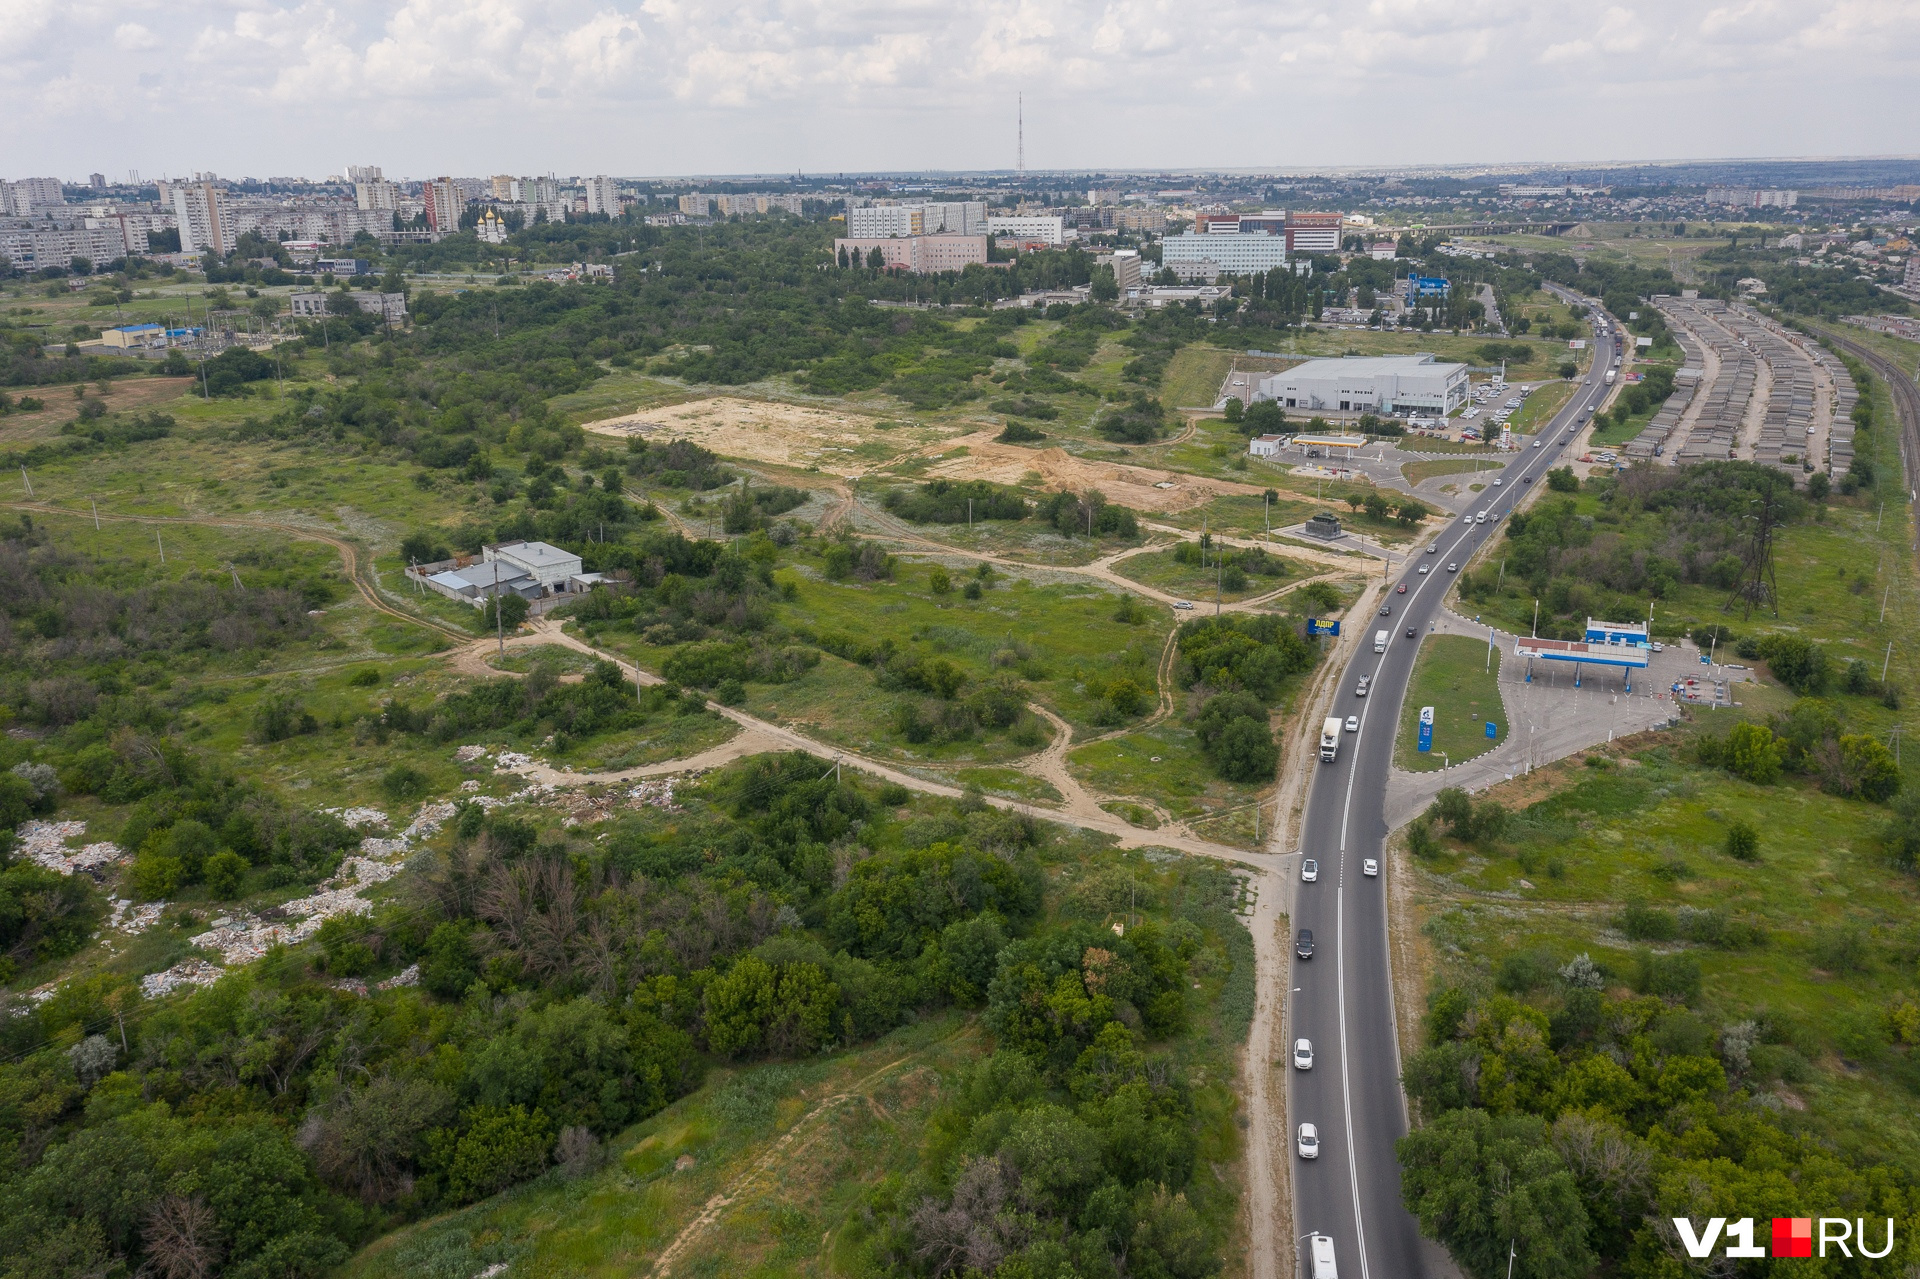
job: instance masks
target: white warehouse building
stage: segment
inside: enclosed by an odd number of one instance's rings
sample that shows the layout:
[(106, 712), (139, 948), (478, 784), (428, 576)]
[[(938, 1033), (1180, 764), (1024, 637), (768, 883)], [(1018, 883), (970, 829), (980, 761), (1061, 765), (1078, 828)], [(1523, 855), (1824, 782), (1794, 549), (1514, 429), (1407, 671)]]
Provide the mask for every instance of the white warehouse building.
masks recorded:
[(1259, 380), (1254, 399), (1275, 401), (1284, 408), (1318, 411), (1402, 414), (1416, 411), (1447, 413), (1466, 404), (1469, 393), (1467, 364), (1437, 362), (1430, 352), (1415, 355), (1316, 359)]
[(1162, 266), (1173, 270), (1184, 280), (1202, 278), (1209, 282), (1221, 275), (1249, 275), (1287, 266), (1285, 236), (1260, 233), (1233, 232), (1229, 233), (1188, 233), (1164, 237), (1162, 244)]

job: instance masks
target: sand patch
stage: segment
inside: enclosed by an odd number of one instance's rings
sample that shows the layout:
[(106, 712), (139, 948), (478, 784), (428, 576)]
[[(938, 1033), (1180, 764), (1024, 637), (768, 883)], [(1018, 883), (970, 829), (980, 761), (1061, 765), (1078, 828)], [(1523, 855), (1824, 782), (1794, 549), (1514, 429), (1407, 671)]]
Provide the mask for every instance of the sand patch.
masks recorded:
[(585, 424), (584, 431), (606, 435), (689, 440), (722, 455), (743, 460), (809, 467), (844, 477), (859, 476), (881, 464), (943, 437), (937, 428), (902, 424), (883, 427), (884, 419), (847, 411), (730, 396), (716, 396)]
[(945, 442), (949, 446), (966, 445), (967, 455), (936, 462), (926, 474), (958, 480), (986, 480), (1007, 485), (1019, 484), (1029, 472), (1038, 472), (1048, 490), (1097, 488), (1111, 501), (1142, 512), (1171, 513), (1206, 504), (1218, 495), (1260, 495), (1263, 487), (1213, 479), (1186, 474), (1073, 456), (1060, 448), (1034, 449), (994, 443), (995, 429)]

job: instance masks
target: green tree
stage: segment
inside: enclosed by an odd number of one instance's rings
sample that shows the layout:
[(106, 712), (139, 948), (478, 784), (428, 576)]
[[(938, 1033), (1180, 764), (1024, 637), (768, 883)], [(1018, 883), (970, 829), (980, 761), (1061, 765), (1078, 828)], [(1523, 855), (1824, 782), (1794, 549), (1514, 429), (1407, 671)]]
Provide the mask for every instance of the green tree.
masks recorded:
[(1577, 493), (1579, 489), (1579, 481), (1569, 465), (1548, 470), (1546, 477), (1550, 491), (1566, 493)]
[(1446, 1113), (1399, 1141), (1403, 1198), (1428, 1236), (1441, 1242), (1472, 1279), (1499, 1279), (1507, 1273), (1510, 1246), (1515, 1252), (1513, 1274), (1527, 1279), (1581, 1279), (1599, 1263), (1588, 1244), (1590, 1222), (1573, 1175), (1548, 1139), (1544, 1122), (1538, 1116), (1518, 1114), (1495, 1117), (1481, 1110), (1454, 1110)]
[(517, 1105), (505, 1109), (482, 1106), (470, 1108), (464, 1115), (465, 1129), (456, 1136), (442, 1129), (435, 1143), (445, 1170), (447, 1193), (454, 1201), (464, 1203), (479, 1200), (543, 1170), (555, 1138), (545, 1114)]
[(935, 564), (929, 571), (929, 589), (935, 596), (943, 596), (951, 592), (952, 588), (951, 576), (943, 566)]
[(1900, 790), (1901, 782), (1900, 771), (1892, 753), (1880, 740), (1868, 735), (1844, 735), (1839, 738), (1840, 769), (1844, 790), (1873, 802), (1885, 802)]
[(1095, 268), (1091, 281), (1090, 295), (1093, 301), (1106, 303), (1116, 301), (1119, 296), (1119, 290), (1112, 267), (1103, 266)]
[(1728, 826), (1723, 847), (1727, 855), (1741, 861), (1756, 862), (1760, 859), (1759, 833), (1753, 825), (1743, 819), (1737, 819)]
[(1726, 754), (1728, 769), (1737, 776), (1756, 784), (1766, 785), (1778, 780), (1782, 766), (1782, 751), (1771, 730), (1763, 725), (1744, 723), (1735, 726), (1728, 736)]
[(221, 850), (208, 859), (203, 868), (203, 877), (210, 893), (216, 900), (231, 900), (239, 896), (241, 887), (249, 867), (247, 860), (231, 850)]
[(492, 631), (500, 628), (512, 633), (526, 618), (530, 610), (528, 602), (517, 594), (506, 593), (489, 601), (482, 612), (483, 630)]

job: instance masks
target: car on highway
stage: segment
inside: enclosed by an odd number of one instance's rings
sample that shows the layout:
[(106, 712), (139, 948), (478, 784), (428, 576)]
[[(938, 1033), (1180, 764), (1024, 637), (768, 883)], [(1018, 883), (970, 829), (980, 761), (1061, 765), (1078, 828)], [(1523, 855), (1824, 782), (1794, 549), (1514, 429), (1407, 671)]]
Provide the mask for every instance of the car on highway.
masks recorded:
[(1174, 603), (1173, 607), (1178, 610), (1190, 610), (1194, 607), (1191, 602), (1182, 600)]
[(1523, 483), (1529, 485), (1533, 482), (1533, 478), (1531, 475), (1523, 476)]
[(1379, 610), (1379, 616), (1390, 616), (1392, 611), (1392, 607), (1391, 603), (1384, 603)]
[(1299, 1126), (1297, 1138), (1297, 1149), (1299, 1157), (1303, 1159), (1317, 1159), (1319, 1152), (1319, 1141), (1316, 1125), (1309, 1123), (1303, 1123)]
[(1542, 442), (1536, 438), (1532, 445), (1533, 448), (1538, 449), (1542, 447)]
[(1364, 697), (1368, 695), (1370, 681), (1368, 676), (1363, 675), (1359, 677), (1355, 692), (1356, 697)]
[(1299, 1070), (1310, 1070), (1313, 1065), (1313, 1050), (1310, 1040), (1303, 1038), (1295, 1040), (1293, 1048), (1294, 1067)]
[(1429, 545), (1426, 549), (1425, 554), (1437, 554), (1437, 545)]
[(1377, 877), (1379, 870), (1379, 866), (1377, 860), (1373, 859), (1364, 859), (1362, 869), (1363, 875), (1370, 877)]
[(1355, 732), (1359, 731), (1359, 717), (1356, 715), (1350, 715), (1345, 719), (1344, 726), (1346, 732)]
[(1430, 571), (1430, 565), (1423, 564), (1419, 567), (1418, 572), (1421, 575), (1427, 575)]
[(1503, 479), (1497, 476), (1492, 479), (1492, 485), (1495, 487), (1499, 487), (1503, 485)]
[(1406, 583), (1402, 582), (1396, 587), (1396, 593), (1401, 594), (1405, 594), (1409, 588)]
[(1475, 524), (1482, 524), (1486, 523), (1488, 516), (1488, 512), (1483, 510), (1474, 517)]
[(1303, 960), (1312, 959), (1314, 951), (1314, 941), (1312, 929), (1300, 929), (1296, 937), (1296, 956)]
[(1405, 634), (1407, 638), (1417, 638), (1417, 628), (1413, 626), (1409, 626), (1406, 630)]
[(1301, 878), (1303, 882), (1316, 882), (1318, 875), (1318, 865), (1316, 859), (1308, 858), (1301, 863)]
[(1449, 562), (1446, 566), (1446, 571), (1452, 573), (1457, 571), (1457, 563)]

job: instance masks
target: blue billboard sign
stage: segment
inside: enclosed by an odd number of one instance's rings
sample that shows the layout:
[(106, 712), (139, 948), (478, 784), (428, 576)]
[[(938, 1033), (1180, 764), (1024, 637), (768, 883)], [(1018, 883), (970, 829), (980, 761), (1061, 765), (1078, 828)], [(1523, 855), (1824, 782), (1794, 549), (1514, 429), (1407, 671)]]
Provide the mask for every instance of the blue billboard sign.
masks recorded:
[(1491, 720), (1485, 723), (1485, 736), (1489, 739), (1497, 739), (1498, 733), (1497, 724)]
[(1325, 635), (1336, 637), (1340, 635), (1341, 623), (1338, 619), (1325, 624), (1319, 623), (1316, 619), (1307, 618), (1307, 630), (1310, 637)]
[(1432, 742), (1435, 708), (1431, 706), (1421, 707), (1419, 714), (1419, 728), (1418, 751), (1423, 752), (1430, 752), (1432, 748)]

